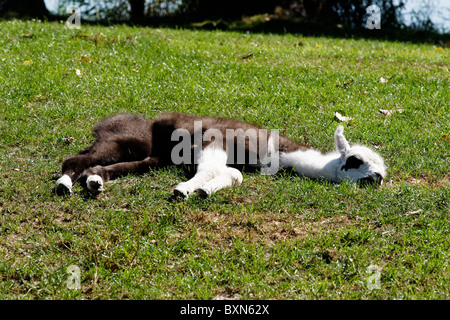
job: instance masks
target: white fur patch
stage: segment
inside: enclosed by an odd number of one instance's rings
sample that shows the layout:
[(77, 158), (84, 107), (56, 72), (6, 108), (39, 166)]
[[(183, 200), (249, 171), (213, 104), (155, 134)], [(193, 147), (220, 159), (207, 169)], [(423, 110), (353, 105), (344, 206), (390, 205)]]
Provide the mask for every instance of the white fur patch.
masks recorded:
[(379, 154), (372, 150), (367, 147), (358, 145), (353, 145), (350, 153), (349, 151), (348, 157), (353, 155), (357, 156), (367, 162), (369, 166), (369, 171), (378, 173), (384, 178), (386, 175), (386, 169), (383, 158)]
[(197, 191), (200, 194), (210, 194), (222, 189), (241, 185), (243, 179), (242, 175), (240, 171), (234, 168), (226, 167), (224, 172), (212, 179), (208, 181), (200, 187)]
[(198, 164), (197, 172), (193, 178), (186, 182), (179, 183), (174, 190), (174, 195), (177, 196), (187, 197), (195, 192), (202, 198), (206, 197), (210, 194), (224, 188), (228, 188), (234, 186), (238, 186), (242, 183), (243, 179), (241, 172), (237, 169), (226, 166), (227, 156), (226, 152), (223, 149), (211, 147), (203, 150), (200, 154)]
[(174, 195), (176, 196), (187, 197), (191, 195), (195, 190), (195, 184), (191, 182), (187, 181), (189, 182), (182, 182), (177, 185), (174, 190)]
[(59, 178), (56, 182), (55, 189), (58, 194), (62, 194), (66, 193), (71, 194), (72, 192), (72, 182), (69, 176), (67, 175), (63, 175), (63, 176)]
[(337, 182), (336, 172), (338, 164), (339, 164), (340, 156), (337, 152), (332, 152), (327, 154), (323, 154), (316, 150), (311, 149), (306, 151), (300, 150), (290, 153), (282, 153), (280, 156), (280, 165), (285, 168), (293, 168), (300, 175), (315, 179), (319, 179), (323, 178), (333, 182)]
[(203, 150), (202, 151), (199, 156), (198, 167), (198, 171), (211, 171), (219, 173), (226, 167), (227, 157), (226, 153), (223, 149), (212, 147), (210, 147)]
[(94, 193), (98, 193), (104, 191), (102, 178), (98, 175), (92, 175), (88, 177), (86, 182), (88, 190)]
[[(284, 153), (280, 155), (280, 165), (285, 168), (293, 168), (298, 174), (315, 179), (325, 179), (332, 182), (340, 182), (347, 179), (355, 183), (364, 178), (369, 177), (376, 179), (376, 174), (380, 174), (383, 179), (386, 174), (386, 169), (382, 158), (377, 153), (366, 147), (355, 145), (356, 146), (342, 148), (341, 152), (332, 152), (324, 154), (316, 150), (311, 149), (304, 151), (300, 150), (289, 153)], [(355, 156), (363, 161), (363, 165), (357, 168), (343, 169), (346, 161), (351, 156)], [(336, 144), (340, 143), (336, 140)], [(341, 143), (346, 144), (346, 141)], [(338, 145), (337, 149), (340, 149)]]

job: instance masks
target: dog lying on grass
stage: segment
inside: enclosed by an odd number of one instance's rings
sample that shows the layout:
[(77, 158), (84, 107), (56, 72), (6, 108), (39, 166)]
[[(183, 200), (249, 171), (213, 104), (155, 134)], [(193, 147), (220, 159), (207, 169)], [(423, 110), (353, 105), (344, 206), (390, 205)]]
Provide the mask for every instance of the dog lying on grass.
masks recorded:
[(62, 175), (56, 182), (55, 190), (58, 195), (71, 194), (73, 184), (80, 179), (86, 179), (86, 187), (93, 195), (103, 191), (105, 182), (130, 173), (144, 173), (152, 169), (173, 165), (196, 164), (196, 173), (192, 179), (178, 184), (173, 191), (175, 196), (187, 197), (194, 194), (204, 198), (221, 189), (241, 185), (243, 178), (241, 171), (242, 167), (255, 167), (265, 174), (275, 174), (279, 168), (291, 169), (299, 175), (315, 179), (322, 179), (337, 183), (347, 180), (355, 183), (381, 185), (387, 172), (382, 157), (371, 149), (358, 145), (350, 146), (343, 134), (343, 127), (339, 126), (335, 132), (336, 151), (325, 153), (306, 147), (281, 135), (274, 130), (269, 131), (252, 124), (230, 119), (207, 117), (175, 113), (161, 115), (152, 120), (129, 114), (120, 114), (102, 120), (93, 128), (95, 142), (77, 155), (65, 159), (62, 165)]

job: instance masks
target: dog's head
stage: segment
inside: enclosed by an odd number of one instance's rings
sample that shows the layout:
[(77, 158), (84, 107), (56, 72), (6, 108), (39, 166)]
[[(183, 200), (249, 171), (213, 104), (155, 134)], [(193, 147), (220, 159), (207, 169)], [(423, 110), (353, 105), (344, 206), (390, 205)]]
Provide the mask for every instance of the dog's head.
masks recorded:
[(367, 185), (372, 184), (377, 185), (381, 185), (386, 174), (386, 169), (382, 157), (377, 153), (367, 147), (358, 145), (350, 146), (343, 134), (344, 128), (340, 125), (335, 132), (336, 149), (341, 155), (339, 166), (337, 170), (337, 175), (340, 180), (349, 180), (354, 183), (362, 185)]

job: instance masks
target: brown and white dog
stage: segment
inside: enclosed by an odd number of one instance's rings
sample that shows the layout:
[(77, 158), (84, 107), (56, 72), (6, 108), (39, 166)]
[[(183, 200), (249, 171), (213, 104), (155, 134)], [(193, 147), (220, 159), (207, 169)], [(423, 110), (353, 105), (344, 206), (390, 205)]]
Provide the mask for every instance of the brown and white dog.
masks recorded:
[(268, 131), (255, 125), (230, 119), (205, 117), (175, 113), (161, 115), (152, 120), (129, 114), (120, 114), (104, 119), (94, 127), (93, 133), (96, 140), (93, 145), (83, 150), (77, 155), (65, 159), (62, 165), (62, 176), (56, 182), (55, 190), (57, 194), (71, 194), (74, 181), (86, 178), (86, 185), (89, 191), (95, 194), (103, 191), (105, 182), (130, 173), (144, 173), (153, 168), (163, 167), (171, 165), (193, 164), (197, 167), (195, 176), (186, 182), (179, 183), (173, 191), (176, 196), (186, 197), (194, 193), (204, 197), (220, 189), (241, 185), (243, 179), (241, 170), (246, 167), (255, 167), (260, 169), (263, 174), (275, 174), (279, 168), (291, 169), (299, 175), (315, 179), (323, 179), (338, 183), (346, 179), (355, 183), (380, 185), (387, 171), (380, 155), (367, 147), (355, 145), (351, 147), (343, 135), (343, 127), (339, 126), (335, 132), (336, 150), (325, 154), (313, 149), (309, 149), (281, 135), (275, 130)]

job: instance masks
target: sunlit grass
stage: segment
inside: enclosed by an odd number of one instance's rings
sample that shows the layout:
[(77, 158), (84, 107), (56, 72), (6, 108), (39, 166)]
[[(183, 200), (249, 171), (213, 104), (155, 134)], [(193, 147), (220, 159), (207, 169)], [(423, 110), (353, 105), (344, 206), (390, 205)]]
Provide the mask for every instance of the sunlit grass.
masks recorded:
[[(4, 299), (125, 299), (204, 299), (221, 298), (254, 299), (449, 299), (449, 161), (450, 139), (449, 51), (426, 45), (364, 40), (249, 33), (142, 28), (85, 26), (79, 31), (65, 29), (64, 24), (10, 21), (0, 23), (0, 297)], [(362, 189), (346, 183), (334, 185), (283, 174), (272, 176), (246, 173), (241, 188), (221, 191), (206, 200), (171, 201), (171, 189), (186, 177), (181, 169), (169, 168), (140, 176), (128, 176), (107, 184), (106, 191), (95, 199), (77, 185), (71, 197), (56, 197), (52, 191), (62, 160), (92, 143), (91, 128), (102, 117), (123, 111), (152, 117), (166, 110), (235, 118), (278, 130), (291, 138), (324, 151), (334, 149), (335, 111), (355, 119), (345, 124), (348, 141), (373, 146), (384, 156), (389, 172), (382, 189)], [(69, 265), (78, 265), (81, 271), (81, 290), (72, 290), (67, 287)], [(369, 265), (381, 267), (380, 289), (368, 290)], [(378, 110), (403, 110), (386, 117)]]

